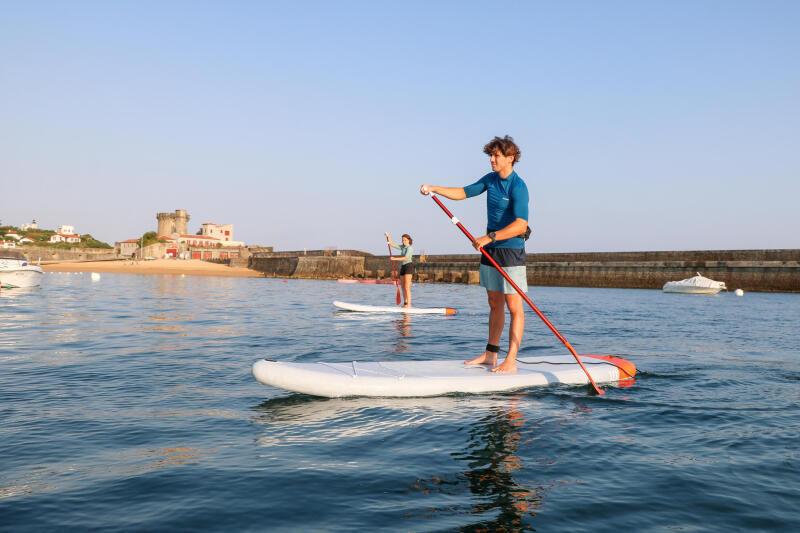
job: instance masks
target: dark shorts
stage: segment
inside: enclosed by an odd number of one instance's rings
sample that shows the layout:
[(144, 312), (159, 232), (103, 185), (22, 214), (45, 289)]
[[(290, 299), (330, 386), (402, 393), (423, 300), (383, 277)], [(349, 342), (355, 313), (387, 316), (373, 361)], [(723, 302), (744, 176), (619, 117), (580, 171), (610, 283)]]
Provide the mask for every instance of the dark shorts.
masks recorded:
[(414, 264), (412, 263), (406, 263), (408, 264), (401, 265), (399, 273), (399, 275), (412, 275), (414, 272)]
[[(493, 248), (485, 247), (486, 252), (502, 267), (521, 266), (526, 266), (526, 257), (524, 248)], [(491, 266), (491, 264), (482, 253), (481, 256), (481, 264)]]

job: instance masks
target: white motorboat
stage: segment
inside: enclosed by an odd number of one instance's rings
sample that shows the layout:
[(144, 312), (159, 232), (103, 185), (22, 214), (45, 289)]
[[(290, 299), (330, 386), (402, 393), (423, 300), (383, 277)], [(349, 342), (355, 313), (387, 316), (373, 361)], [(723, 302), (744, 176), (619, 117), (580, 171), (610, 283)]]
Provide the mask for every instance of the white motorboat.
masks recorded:
[(24, 255), (20, 251), (9, 249), (0, 249), (0, 284), (4, 287), (30, 287), (39, 286), (41, 283), (43, 272), (42, 268), (37, 265), (30, 265)]
[(722, 290), (727, 290), (725, 282), (715, 281), (705, 277), (698, 272), (696, 276), (679, 281), (671, 281), (666, 283), (663, 287), (663, 292), (669, 293), (704, 294), (716, 294)]

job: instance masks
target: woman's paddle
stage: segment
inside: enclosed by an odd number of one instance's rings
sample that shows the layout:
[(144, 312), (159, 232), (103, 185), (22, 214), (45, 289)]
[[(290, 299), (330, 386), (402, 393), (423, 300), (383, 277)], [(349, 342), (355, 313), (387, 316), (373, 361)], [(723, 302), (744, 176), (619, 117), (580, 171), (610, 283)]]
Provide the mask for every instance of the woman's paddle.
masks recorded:
[[(484, 256), (514, 288), (519, 294), (530, 306), (542, 320), (568, 349), (586, 374), (596, 394), (600, 395), (605, 392), (600, 390), (582, 362), (578, 354), (570, 344), (557, 330), (526, 295), (488, 253), (482, 246), (480, 250)], [(459, 221), (442, 203), (435, 194), (431, 194), (432, 198), (439, 206), (450, 218), (453, 223), (460, 229), (471, 242), (476, 241), (473, 237)]]
[(389, 251), (390, 261), (392, 264), (395, 282), (397, 288), (396, 301), (396, 305), (400, 305), (401, 301), (401, 297), (399, 284), (395, 267), (394, 262), (392, 258), (392, 251), (391, 246), (387, 240), (387, 244)]

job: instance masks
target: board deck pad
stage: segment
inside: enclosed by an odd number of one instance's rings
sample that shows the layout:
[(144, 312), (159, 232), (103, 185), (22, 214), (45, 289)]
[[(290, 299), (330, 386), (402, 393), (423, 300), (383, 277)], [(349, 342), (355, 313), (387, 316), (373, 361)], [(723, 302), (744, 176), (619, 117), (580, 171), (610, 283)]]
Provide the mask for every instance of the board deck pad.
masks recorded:
[[(421, 397), (457, 393), (476, 394), (515, 390), (558, 383), (574, 385), (589, 384), (587, 377), (572, 355), (547, 355), (536, 357), (517, 358), (517, 372), (512, 374), (493, 373), (488, 365), (465, 365), (462, 360), (359, 362), (355, 361), (334, 363), (321, 362), (309, 363), (282, 362), (265, 359), (254, 362), (252, 369), (253, 376), (262, 384), (290, 391), (326, 397), (368, 396), (375, 397)], [(635, 373), (634, 364), (616, 357), (584, 355), (580, 358), (596, 383), (612, 383), (632, 378)]]

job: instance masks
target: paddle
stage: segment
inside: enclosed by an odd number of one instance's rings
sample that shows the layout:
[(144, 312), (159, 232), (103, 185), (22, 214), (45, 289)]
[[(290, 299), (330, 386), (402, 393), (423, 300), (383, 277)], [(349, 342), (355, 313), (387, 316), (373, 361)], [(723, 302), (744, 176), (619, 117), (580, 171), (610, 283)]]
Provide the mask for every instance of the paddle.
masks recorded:
[[(605, 392), (600, 390), (596, 384), (581, 360), (578, 354), (570, 344), (557, 330), (520, 288), (516, 284), (488, 253), (482, 246), (480, 250), (484, 256), (500, 273), (505, 278), (551, 330), (568, 349), (586, 374), (596, 394), (600, 395)], [(471, 242), (476, 242), (473, 237), (459, 221), (442, 203), (434, 194), (430, 194), (432, 198), (439, 206), (450, 218), (453, 223), (460, 229)]]
[(392, 258), (392, 250), (390, 245), (387, 239), (387, 246), (389, 250), (390, 261), (392, 264), (395, 282), (397, 288), (396, 301), (396, 305), (400, 305), (401, 301), (401, 297), (398, 279), (393, 259)]

